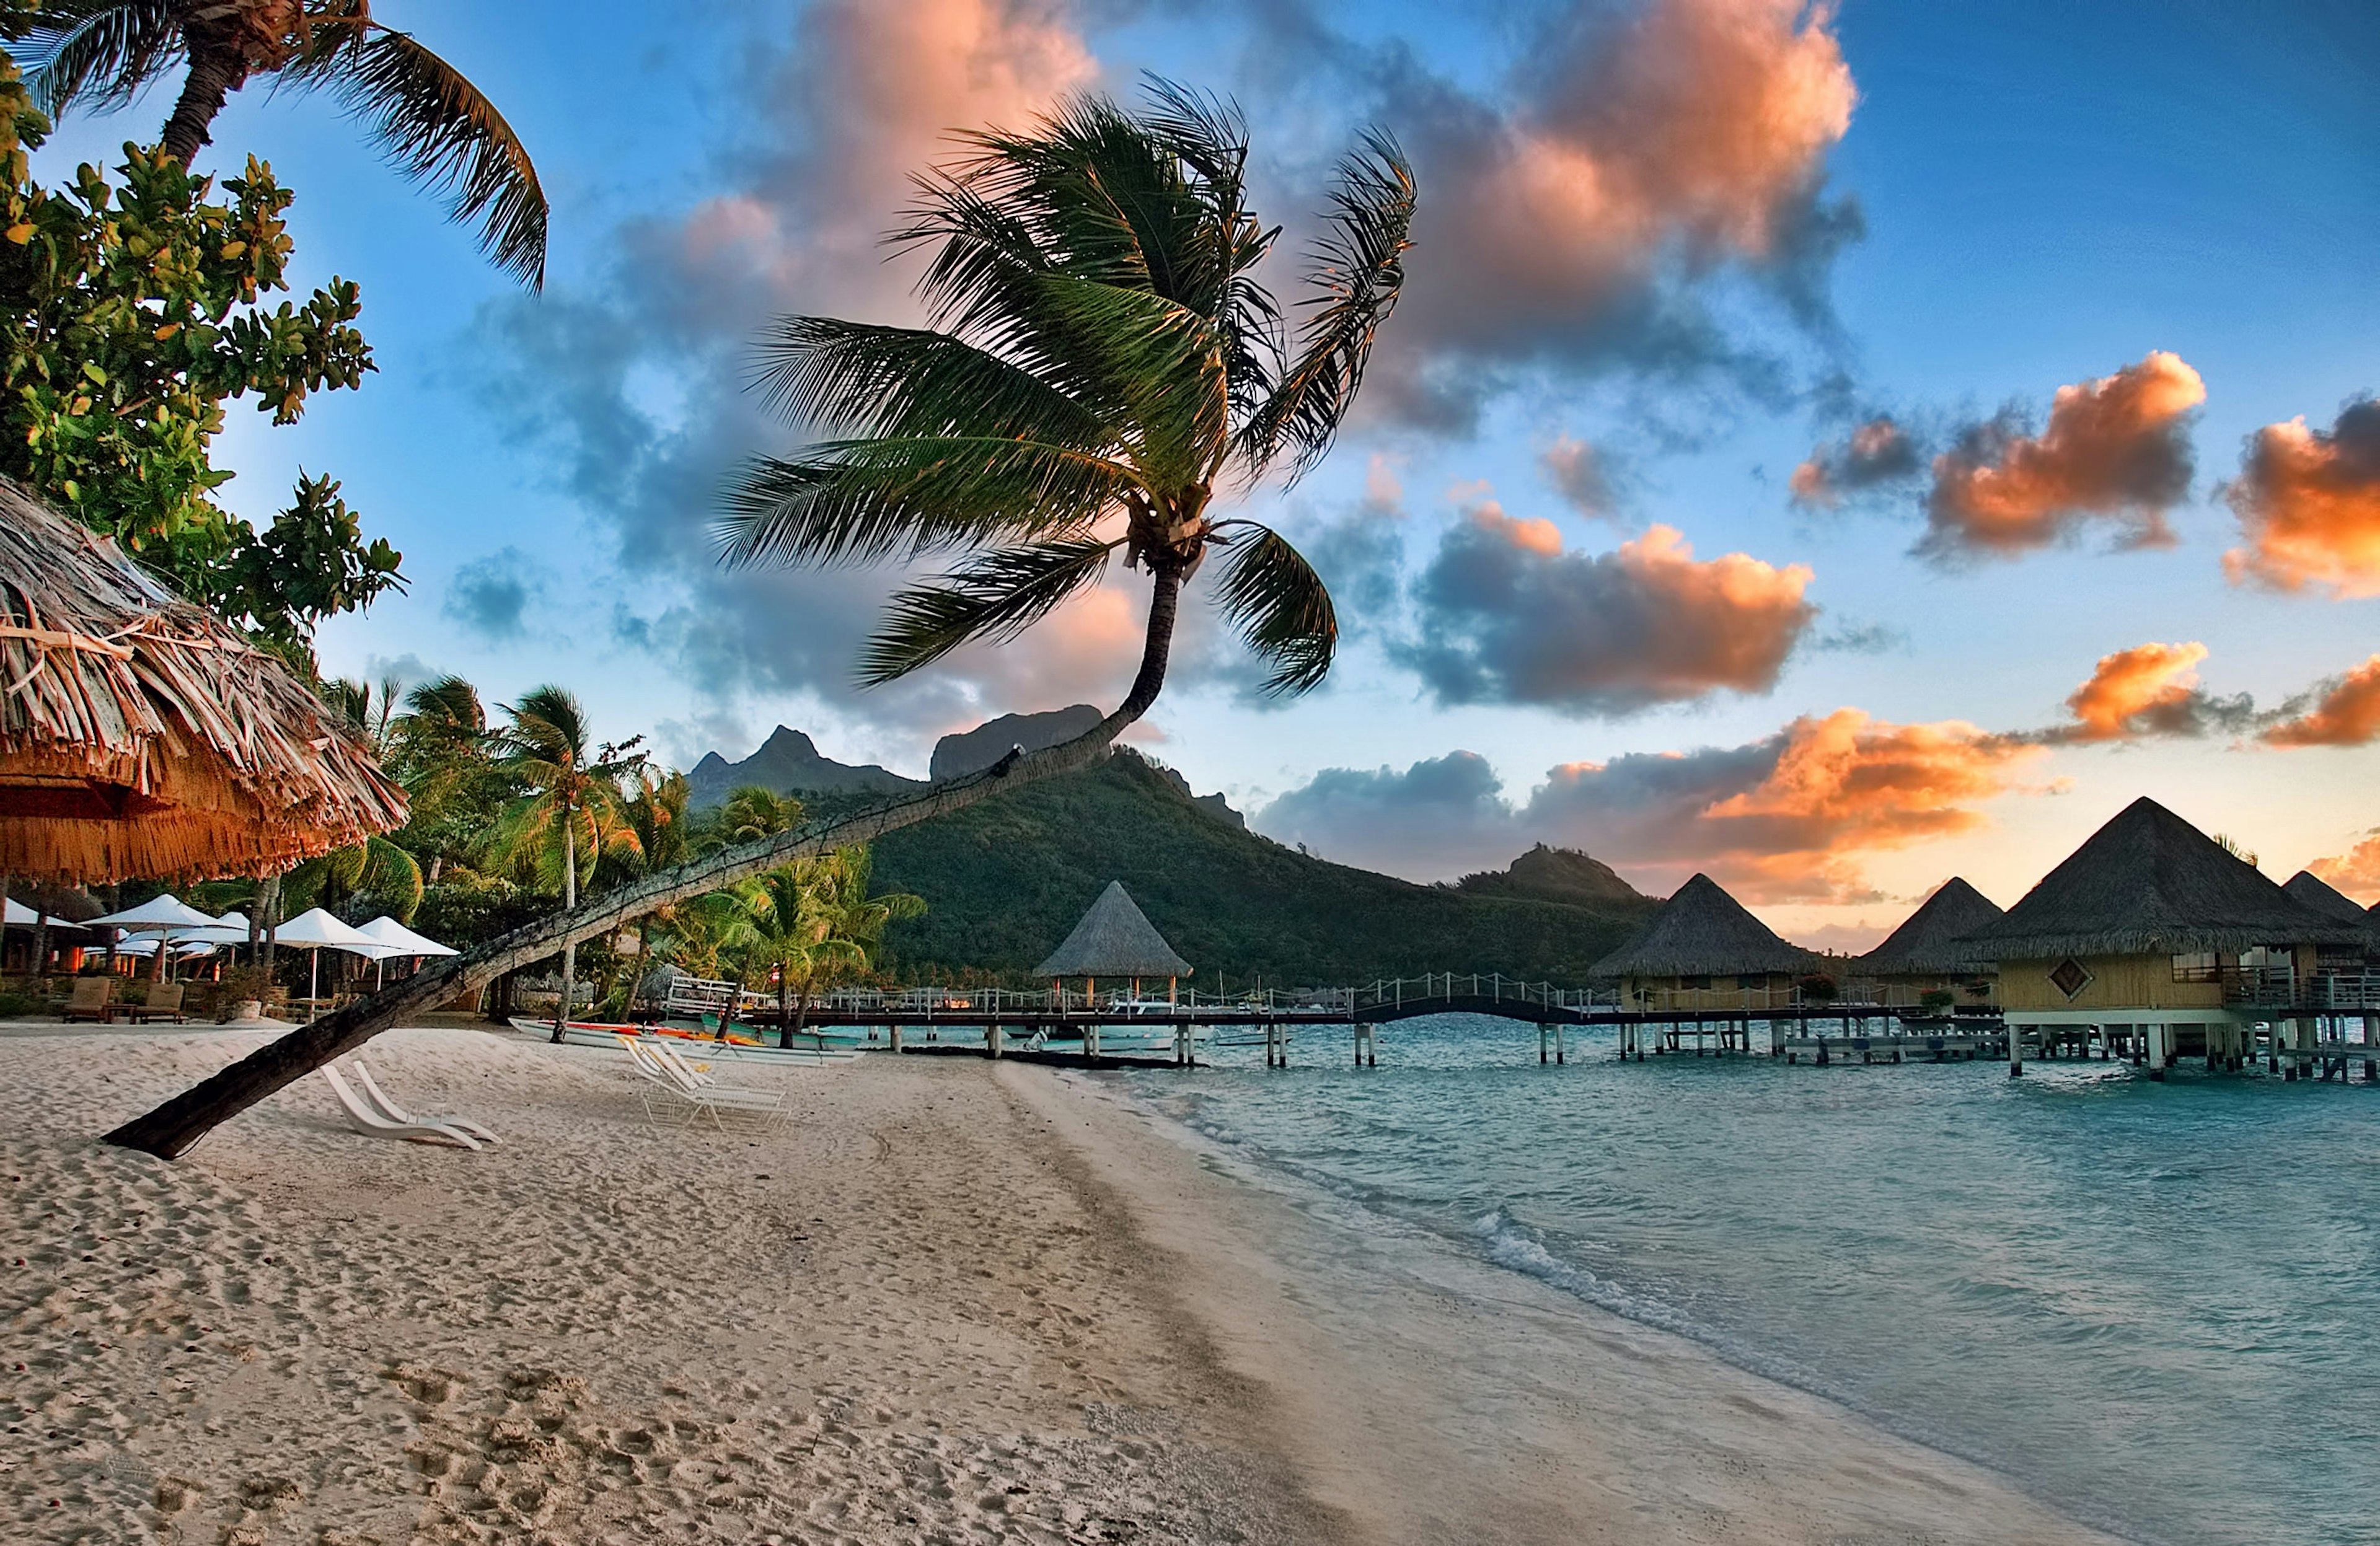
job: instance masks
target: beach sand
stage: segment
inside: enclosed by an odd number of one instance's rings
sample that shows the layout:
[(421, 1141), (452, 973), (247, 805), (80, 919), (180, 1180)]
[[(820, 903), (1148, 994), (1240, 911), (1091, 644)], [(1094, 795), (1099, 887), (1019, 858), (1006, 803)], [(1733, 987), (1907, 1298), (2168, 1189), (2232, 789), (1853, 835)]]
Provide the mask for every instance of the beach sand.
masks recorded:
[(2103, 1540), (2046, 1513), (1994, 1475), (1885, 1434), (1828, 1404), (1735, 1371), (1696, 1347), (1447, 1252), (1366, 1245), (1155, 1119), (1102, 1080), (969, 1059), (873, 1057), (829, 1068), (722, 1068), (728, 1078), (787, 1090), (791, 1118), (762, 1137), (650, 1130), (622, 1056), (475, 1030), (392, 1032), (364, 1054), (391, 1093), (417, 1112), (469, 1115), (505, 1141), (480, 1154), (356, 1136), (318, 1080), (284, 1091), (171, 1166), (98, 1144), (94, 1135), (261, 1043), (256, 1033), (0, 1037), (0, 1178), (6, 1181), (0, 1466), (12, 1541), (271, 1543), (1033, 1541), (2058, 1542)]

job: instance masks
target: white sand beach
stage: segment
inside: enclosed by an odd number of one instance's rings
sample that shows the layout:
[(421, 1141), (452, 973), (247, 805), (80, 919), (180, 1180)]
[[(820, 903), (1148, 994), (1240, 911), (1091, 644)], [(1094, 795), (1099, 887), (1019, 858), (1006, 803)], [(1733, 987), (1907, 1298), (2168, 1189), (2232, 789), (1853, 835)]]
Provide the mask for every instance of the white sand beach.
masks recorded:
[(1357, 1273), (1322, 1225), (1092, 1079), (972, 1059), (876, 1057), (832, 1067), (731, 1071), (789, 1091), (792, 1117), (764, 1138), (650, 1130), (621, 1056), (465, 1029), (389, 1033), (365, 1054), (392, 1093), (417, 1112), (469, 1115), (504, 1139), (480, 1154), (355, 1135), (318, 1080), (287, 1090), (170, 1166), (96, 1143), (95, 1134), (261, 1042), (257, 1033), (0, 1037), (7, 1343), (0, 1396), (8, 1539), (46, 1542), (1173, 1541), (2058, 1542), (2106, 1540), (2037, 1507), (1997, 1476), (1891, 1436), (1827, 1403), (1736, 1371), (1692, 1345), (1447, 1255), (1383, 1254)]

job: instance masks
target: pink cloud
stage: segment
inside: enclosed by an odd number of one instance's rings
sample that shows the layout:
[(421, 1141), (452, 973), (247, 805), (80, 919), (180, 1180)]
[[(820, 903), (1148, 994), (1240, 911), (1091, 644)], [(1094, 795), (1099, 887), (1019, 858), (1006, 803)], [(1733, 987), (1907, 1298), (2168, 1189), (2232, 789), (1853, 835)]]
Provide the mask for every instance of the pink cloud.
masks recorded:
[(2343, 408), (2330, 432), (2310, 429), (2302, 417), (2264, 428), (2250, 439), (2240, 475), (2222, 490), (2240, 521), (2246, 545), (2225, 554), (2226, 572), (2235, 584), (2252, 580), (2285, 592), (2320, 586), (2343, 598), (2380, 596), (2380, 404), (2366, 398)]

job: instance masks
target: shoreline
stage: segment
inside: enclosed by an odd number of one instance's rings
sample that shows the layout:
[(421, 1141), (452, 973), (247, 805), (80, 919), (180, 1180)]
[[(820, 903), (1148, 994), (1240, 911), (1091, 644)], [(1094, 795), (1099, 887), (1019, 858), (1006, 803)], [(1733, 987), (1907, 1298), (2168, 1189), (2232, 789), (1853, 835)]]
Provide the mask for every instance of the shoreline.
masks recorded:
[(170, 1166), (96, 1143), (95, 1134), (261, 1043), (253, 1033), (0, 1037), (7, 1321), (24, 1371), (0, 1395), (11, 1539), (443, 1546), (468, 1541), (1368, 1543), (1418, 1541), (2100, 1542), (1981, 1469), (1889, 1435), (1820, 1399), (1739, 1371), (1701, 1347), (1479, 1262), (1340, 1239), (1101, 1079), (965, 1059), (873, 1057), (815, 1069), (722, 1063), (722, 1078), (786, 1092), (787, 1121), (757, 1137), (650, 1130), (620, 1055), (474, 1030), (394, 1031), (364, 1049), (376, 1077), (413, 1110), (474, 1116), (505, 1140), (481, 1154), (363, 1138), (347, 1129), (318, 1080), (291, 1086)]
[(1621, 1316), (1530, 1275), (1468, 1258), (1431, 1236), (1391, 1239), (1330, 1222), (1221, 1144), (1135, 1100), (1115, 1078), (1002, 1074), (1057, 1124), (1133, 1209), (1141, 1230), (1175, 1258), (1181, 1292), (1244, 1373), (1267, 1380), (1290, 1408), (1293, 1460), (1323, 1504), (1348, 1515), (1365, 1540), (1909, 1542), (2113, 1543), (2123, 1539), (2062, 1516), (1992, 1469), (1898, 1434), (1828, 1398), (1741, 1368), (1689, 1337)]

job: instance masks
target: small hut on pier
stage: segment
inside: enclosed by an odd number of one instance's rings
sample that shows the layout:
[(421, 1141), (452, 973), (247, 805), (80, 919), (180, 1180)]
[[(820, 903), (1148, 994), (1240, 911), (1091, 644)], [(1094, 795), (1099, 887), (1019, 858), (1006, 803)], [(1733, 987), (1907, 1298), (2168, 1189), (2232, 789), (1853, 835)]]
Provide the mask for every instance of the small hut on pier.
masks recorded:
[(1993, 963), (1959, 941), (2004, 916), (2004, 912), (1961, 877), (1953, 876), (1944, 883), (1883, 942), (1852, 963), (1854, 977), (1876, 985), (1881, 1004), (1894, 1006), (1920, 1004), (1928, 993), (1949, 993), (1952, 1005), (1985, 1006), (1992, 1001)]
[(1138, 999), (1141, 979), (1163, 977), (1169, 982), (1168, 1001), (1175, 997), (1180, 978), (1191, 975), (1194, 970), (1158, 933), (1118, 880), (1111, 882), (1055, 952), (1037, 968), (1036, 976), (1052, 980), (1062, 994), (1065, 978), (1085, 978), (1087, 998), (1096, 1008), (1099, 978), (1129, 980), (1134, 999)]
[(2363, 936), (2355, 925), (2315, 911), (2171, 811), (2143, 797), (2112, 818), (1998, 921), (1975, 931), (1961, 944), (1997, 961), (2000, 998), (2010, 1030), (2010, 1072), (2020, 1072), (2025, 1043), (2122, 1050), (2157, 1076), (2183, 1053), (2204, 1053), (2212, 1066), (2239, 1067), (2256, 1023), (2288, 1015), (2324, 947), (2355, 947)]
[(9, 687), (0, 705), (0, 874), (81, 885), (140, 877), (199, 877), (267, 874), (402, 825), (407, 813), (404, 794), (285, 663), (207, 610), (177, 598), (105, 538), (46, 508), (14, 483), (0, 477), (0, 669)]
[(1591, 976), (1620, 981), (1621, 1008), (1646, 1012), (1741, 1011), (1791, 1007), (1797, 977), (1823, 970), (1822, 958), (1780, 938), (1708, 876), (1698, 873), (1685, 883), (1632, 941), (1593, 964)]

